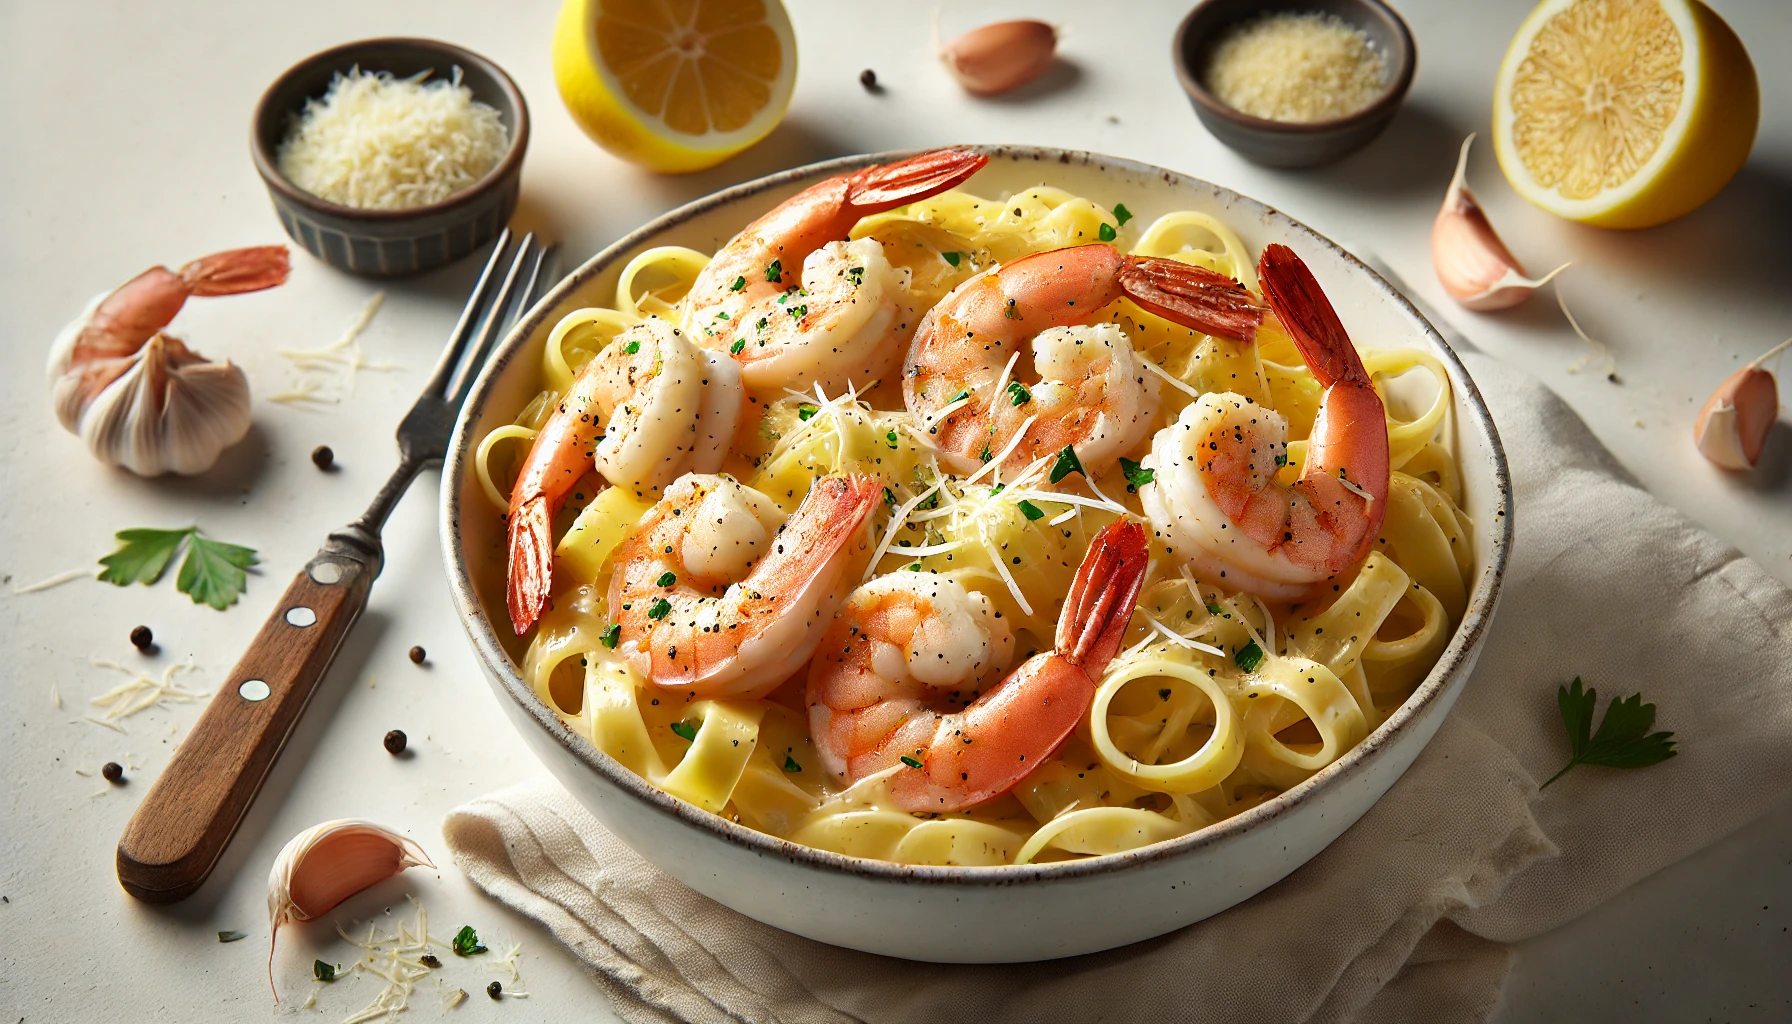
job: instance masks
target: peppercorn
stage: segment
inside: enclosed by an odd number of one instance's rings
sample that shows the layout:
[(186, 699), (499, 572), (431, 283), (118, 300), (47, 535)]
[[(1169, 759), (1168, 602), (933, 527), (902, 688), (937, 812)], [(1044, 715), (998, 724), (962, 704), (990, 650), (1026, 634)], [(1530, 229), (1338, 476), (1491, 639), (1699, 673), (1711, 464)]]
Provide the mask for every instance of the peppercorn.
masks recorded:
[(496, 981), (492, 981), (487, 987), (486, 991), (489, 997), (494, 1000), (498, 1000), (502, 993), (502, 987), (500, 982)]
[(115, 762), (108, 762), (102, 766), (101, 775), (107, 781), (114, 784), (122, 784), (124, 779), (122, 766)]
[(414, 664), (422, 664), (426, 658), (426, 652), (424, 648), (420, 646), (414, 646), (408, 651), (409, 660)]
[(391, 730), (385, 735), (383, 743), (386, 750), (393, 756), (398, 756), (405, 751), (407, 744), (406, 734), (400, 730)]
[(130, 631), (129, 638), (131, 643), (140, 651), (148, 653), (154, 647), (154, 638), (152, 630), (147, 625), (137, 625)]
[(441, 968), (441, 961), (433, 954), (425, 954), (420, 957), (420, 962), (432, 969)]
[(328, 445), (320, 445), (314, 449), (311, 455), (311, 459), (316, 467), (322, 471), (329, 471), (333, 466), (334, 453)]
[(860, 83), (868, 92), (875, 92), (879, 91), (879, 87), (876, 74), (872, 69), (865, 69), (858, 78)]

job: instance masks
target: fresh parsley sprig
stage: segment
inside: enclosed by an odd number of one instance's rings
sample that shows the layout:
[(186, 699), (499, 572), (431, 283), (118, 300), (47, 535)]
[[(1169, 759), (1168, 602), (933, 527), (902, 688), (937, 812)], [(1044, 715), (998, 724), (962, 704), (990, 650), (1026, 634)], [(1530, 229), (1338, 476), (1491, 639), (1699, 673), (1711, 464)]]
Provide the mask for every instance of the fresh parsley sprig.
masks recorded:
[(1547, 787), (1578, 765), (1590, 764), (1629, 769), (1657, 764), (1677, 754), (1671, 732), (1649, 732), (1655, 722), (1656, 705), (1642, 702), (1641, 693), (1613, 700), (1608, 707), (1596, 733), (1592, 729), (1592, 719), (1597, 699), (1597, 690), (1584, 688), (1581, 679), (1577, 676), (1569, 686), (1558, 686), (1558, 707), (1570, 742), (1571, 756), (1568, 764), (1541, 785), (1540, 790)]
[(197, 526), (171, 530), (144, 528), (121, 530), (114, 535), (122, 547), (99, 560), (104, 568), (97, 578), (123, 587), (134, 583), (153, 584), (159, 580), (184, 544), (188, 550), (177, 574), (176, 590), (189, 595), (195, 603), (223, 610), (235, 604), (246, 587), (247, 569), (259, 563), (255, 549), (211, 540)]
[(470, 924), (461, 928), (452, 939), (452, 948), (456, 955), (466, 957), (487, 952), (487, 947), (480, 942), (476, 931)]

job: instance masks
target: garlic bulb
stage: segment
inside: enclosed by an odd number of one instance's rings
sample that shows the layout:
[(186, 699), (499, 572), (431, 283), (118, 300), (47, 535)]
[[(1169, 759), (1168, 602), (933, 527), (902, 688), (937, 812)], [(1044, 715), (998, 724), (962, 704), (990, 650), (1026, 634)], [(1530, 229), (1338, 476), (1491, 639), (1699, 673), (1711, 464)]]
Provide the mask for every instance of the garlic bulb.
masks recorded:
[(1718, 466), (1734, 470), (1747, 470), (1757, 465), (1770, 430), (1778, 415), (1779, 403), (1775, 378), (1762, 364), (1792, 346), (1791, 338), (1735, 372), (1720, 385), (1700, 411), (1694, 426), (1695, 445), (1707, 459)]
[(420, 847), (412, 840), (367, 820), (339, 819), (321, 823), (294, 836), (277, 856), (269, 875), (268, 905), (270, 917), (270, 982), (273, 945), (280, 927), (287, 922), (310, 920), (325, 913), (350, 896), (413, 866), (435, 867)]
[(969, 92), (979, 95), (993, 95), (1018, 87), (1042, 75), (1053, 63), (1057, 36), (1056, 27), (1038, 20), (1014, 20), (988, 24), (965, 32), (939, 48), (940, 59), (950, 73)]
[(1567, 267), (1567, 263), (1539, 279), (1530, 279), (1495, 231), (1465, 182), (1466, 162), (1475, 135), (1470, 133), (1461, 146), (1458, 164), (1433, 226), (1432, 251), (1435, 270), (1446, 291), (1464, 307), (1478, 311), (1493, 311), (1513, 307), (1527, 300), (1533, 292)]
[(223, 450), (246, 436), (251, 417), (247, 377), (232, 363), (210, 361), (163, 331), (189, 298), (238, 294), (272, 288), (286, 281), (290, 268), (285, 246), (260, 246), (214, 253), (173, 270), (154, 266), (113, 291), (97, 297), (54, 341), (48, 367), (54, 407), (62, 426), (81, 437), (100, 460), (148, 477), (165, 473), (196, 474), (211, 467)]

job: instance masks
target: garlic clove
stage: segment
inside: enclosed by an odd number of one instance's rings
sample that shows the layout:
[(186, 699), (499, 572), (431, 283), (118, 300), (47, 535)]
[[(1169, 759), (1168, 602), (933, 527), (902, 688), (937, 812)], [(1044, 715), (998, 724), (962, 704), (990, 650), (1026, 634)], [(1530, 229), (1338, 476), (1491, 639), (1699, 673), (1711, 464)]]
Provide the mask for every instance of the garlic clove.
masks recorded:
[(1463, 142), (1455, 172), (1433, 225), (1432, 252), (1435, 271), (1445, 290), (1463, 306), (1474, 311), (1493, 311), (1513, 307), (1527, 300), (1533, 292), (1565, 269), (1567, 263), (1539, 279), (1529, 278), (1493, 228), (1466, 183), (1466, 163), (1475, 134), (1470, 134)]
[(952, 76), (969, 92), (979, 95), (995, 95), (1015, 88), (1039, 77), (1051, 66), (1055, 55), (1057, 31), (1050, 23), (1034, 20), (1012, 20), (988, 24), (965, 32), (939, 48), (940, 59)]
[(1701, 410), (1695, 422), (1694, 437), (1697, 448), (1709, 461), (1721, 467), (1734, 470), (1748, 470), (1757, 465), (1773, 424), (1778, 416), (1779, 400), (1775, 378), (1762, 364), (1792, 346), (1792, 338), (1735, 372), (1719, 386)]
[(413, 866), (435, 867), (421, 848), (412, 840), (367, 820), (339, 819), (321, 823), (294, 836), (277, 856), (269, 875), (268, 905), (270, 917), (270, 984), (273, 943), (281, 926), (287, 922), (310, 920), (325, 913), (350, 896)]

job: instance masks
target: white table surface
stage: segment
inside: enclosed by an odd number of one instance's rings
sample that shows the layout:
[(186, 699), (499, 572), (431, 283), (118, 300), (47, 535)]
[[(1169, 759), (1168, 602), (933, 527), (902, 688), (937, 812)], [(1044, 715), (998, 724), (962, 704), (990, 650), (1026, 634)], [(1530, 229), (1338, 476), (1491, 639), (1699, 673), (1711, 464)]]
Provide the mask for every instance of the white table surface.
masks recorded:
[[(1109, 152), (1201, 175), (1267, 201), (1345, 242), (1378, 253), (1452, 324), (1492, 354), (1532, 369), (1567, 398), (1644, 484), (1792, 583), (1792, 438), (1782, 421), (1763, 470), (1744, 480), (1708, 468), (1689, 444), (1690, 417), (1723, 375), (1792, 331), (1792, 68), (1792, 16), (1780, 0), (1713, 2), (1754, 52), (1764, 97), (1752, 162), (1718, 199), (1677, 223), (1643, 233), (1606, 233), (1557, 220), (1518, 199), (1481, 145), (1470, 178), (1513, 249), (1536, 271), (1573, 259), (1564, 283), (1583, 325), (1615, 347), (1622, 384), (1567, 371), (1582, 349), (1549, 300), (1497, 317), (1465, 313), (1447, 302), (1428, 266), (1429, 226), (1464, 133), (1487, 130), (1493, 75), (1528, 2), (1401, 1), (1422, 55), (1414, 87), (1390, 130), (1367, 150), (1320, 172), (1272, 172), (1244, 163), (1200, 128), (1175, 83), (1166, 51), (1183, 4), (997, 3), (947, 11), (946, 32), (1031, 9), (1062, 25), (1066, 70), (1020, 97), (983, 102), (964, 97), (930, 59), (930, 5), (791, 3), (802, 61), (790, 116), (762, 145), (709, 173), (661, 178), (615, 160), (580, 135), (557, 100), (547, 54), (554, 4), (330, 0), (278, 5), (210, 1), (173, 4), (8, 3), (1, 6), (0, 205), (0, 575), (14, 586), (92, 564), (121, 527), (199, 523), (215, 537), (258, 547), (264, 564), (240, 605), (223, 614), (190, 604), (171, 584), (121, 589), (85, 580), (27, 596), (0, 586), (0, 773), (0, 1021), (249, 1020), (298, 1012), (313, 958), (354, 959), (326, 924), (287, 930), (273, 968), (285, 1003), (269, 1000), (263, 879), (276, 852), (293, 833), (327, 817), (368, 816), (413, 834), (443, 867), (385, 883), (328, 915), (347, 924), (425, 901), (438, 935), (472, 922), (493, 947), (520, 940), (526, 1003), (491, 1004), (480, 991), (491, 976), (449, 957), (448, 981), (475, 994), (453, 1020), (613, 1020), (604, 999), (546, 934), (482, 898), (446, 859), (439, 822), (459, 802), (542, 771), (505, 724), (454, 620), (439, 563), (434, 473), (415, 486), (387, 529), (388, 563), (369, 608), (210, 884), (183, 905), (152, 909), (125, 896), (113, 878), (113, 846), (133, 807), (200, 709), (188, 703), (139, 714), (123, 736), (81, 721), (86, 701), (116, 681), (92, 657), (156, 669), (191, 657), (201, 686), (215, 687), (324, 532), (354, 516), (396, 460), (390, 434), (454, 319), (475, 268), (465, 265), (394, 285), (362, 343), (371, 357), (402, 363), (402, 371), (361, 374), (352, 397), (318, 412), (257, 400), (252, 436), (200, 479), (143, 480), (103, 468), (53, 422), (41, 369), (49, 341), (89, 298), (152, 265), (283, 238), (246, 153), (250, 110), (262, 87), (291, 62), (336, 42), (391, 33), (440, 37), (477, 49), (512, 71), (536, 118), (517, 223), (559, 236), (575, 263), (653, 215), (727, 184), (825, 156), (962, 141), (1034, 143)], [(1506, 1019), (1787, 1019), (1792, 882), (1792, 808), (1785, 808), (1561, 929), (1521, 946), (1501, 1014)], [(379, 286), (335, 273), (296, 249), (290, 283), (267, 295), (195, 302), (176, 325), (199, 351), (239, 362), (259, 397), (282, 390), (290, 371), (272, 349), (332, 342)], [(322, 991), (318, 1019), (335, 1020), (371, 1000), (378, 984), (361, 975)], [(76, 775), (110, 759), (132, 766), (124, 788)], [(139, 621), (154, 627), (163, 653), (145, 659), (125, 639)], [(379, 744), (388, 728), (408, 731), (415, 757), (394, 761)], [(334, 446), (341, 471), (320, 475), (307, 455), (320, 442)], [(442, 1013), (427, 982), (410, 1014), (426, 1021)], [(888, 91), (867, 96), (855, 78), (872, 66)], [(413, 643), (431, 652), (423, 669), (405, 660)], [(217, 930), (242, 929), (249, 939), (221, 946)]]

